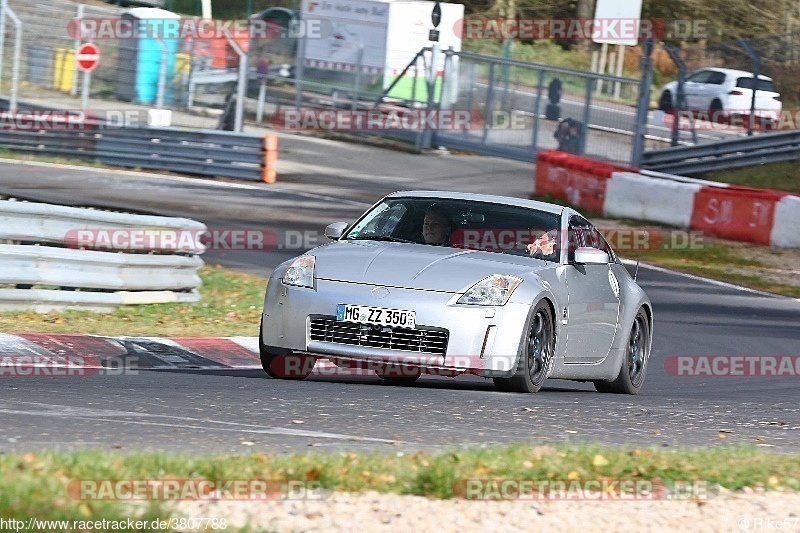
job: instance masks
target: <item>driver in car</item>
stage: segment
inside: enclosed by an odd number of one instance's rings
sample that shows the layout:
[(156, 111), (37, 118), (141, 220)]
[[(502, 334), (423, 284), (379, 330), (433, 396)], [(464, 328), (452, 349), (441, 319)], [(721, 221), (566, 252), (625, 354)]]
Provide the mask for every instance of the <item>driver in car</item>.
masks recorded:
[(435, 208), (429, 208), (425, 213), (422, 229), (423, 238), (426, 244), (438, 245), (445, 246), (449, 245), (449, 240), (451, 232), (451, 226), (448, 216), (441, 211)]

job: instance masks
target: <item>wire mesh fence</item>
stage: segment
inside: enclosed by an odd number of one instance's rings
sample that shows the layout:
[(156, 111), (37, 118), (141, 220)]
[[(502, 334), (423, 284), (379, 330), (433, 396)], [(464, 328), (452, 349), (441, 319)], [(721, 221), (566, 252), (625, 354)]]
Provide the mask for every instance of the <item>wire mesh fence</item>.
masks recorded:
[[(347, 50), (350, 61), (326, 65), (305, 56), (305, 40), (280, 37), (253, 39), (246, 29), (232, 29), (229, 35), (171, 37), (163, 35), (164, 20), (174, 17), (180, 29), (193, 20), (165, 12), (79, 4), (66, 0), (6, 0), (22, 24), (19, 98), (39, 101), (50, 100), (77, 107), (83, 74), (77, 69), (75, 51), (79, 42), (92, 40), (100, 50), (99, 66), (91, 74), (90, 97), (116, 102), (171, 109), (202, 108), (232, 109), (232, 96), (240, 79), (246, 80), (245, 94), (248, 109), (270, 110), (310, 108), (357, 111), (372, 110), (420, 110), (441, 113), (464, 111), (468, 119), (464, 125), (421, 131), (418, 125), (405, 132), (402, 127), (359, 132), (412, 139), (420, 146), (442, 146), (532, 161), (537, 150), (560, 149), (617, 162), (630, 161), (634, 137), (639, 80), (455, 51), (445, 51), (436, 59), (435, 80), (431, 78), (434, 60), (431, 48), (422, 50), (403, 70), (376, 69), (366, 57), (372, 52), (364, 47)], [(19, 38), (13, 25), (7, 24), (2, 55), (4, 65), (0, 91), (7, 95), (11, 84), (8, 66), (13, 59), (11, 47)], [(231, 127), (223, 118), (231, 114), (225, 112), (218, 125)], [(140, 29), (153, 29), (142, 39)], [(287, 22), (294, 15), (287, 9)]]

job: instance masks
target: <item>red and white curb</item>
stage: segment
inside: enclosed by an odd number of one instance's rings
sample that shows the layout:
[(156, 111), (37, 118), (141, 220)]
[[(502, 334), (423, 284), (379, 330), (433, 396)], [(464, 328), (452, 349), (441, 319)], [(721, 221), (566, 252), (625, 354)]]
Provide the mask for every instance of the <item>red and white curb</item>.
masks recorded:
[(133, 368), (150, 369), (261, 369), (258, 351), (258, 339), (254, 337), (239, 337), (225, 338), (203, 337), (161, 338), (149, 337), (110, 337), (83, 335), (30, 333), (8, 334), (2, 333), (0, 337), (0, 366), (6, 367), (20, 365), (80, 366), (98, 368), (106, 366), (112, 361), (114, 365), (130, 363)]
[[(0, 376), (14, 374), (13, 369), (25, 367), (72, 368), (98, 369), (102, 368), (154, 370), (182, 370), (262, 369), (258, 349), (258, 337), (113, 337), (73, 334), (20, 333), (15, 334), (0, 333)], [(338, 367), (326, 359), (318, 359), (314, 370), (322, 375)]]

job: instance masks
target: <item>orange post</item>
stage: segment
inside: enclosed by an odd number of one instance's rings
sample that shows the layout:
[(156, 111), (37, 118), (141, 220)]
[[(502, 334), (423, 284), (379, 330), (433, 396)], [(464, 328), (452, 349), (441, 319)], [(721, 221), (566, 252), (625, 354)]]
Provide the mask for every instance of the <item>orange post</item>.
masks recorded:
[(274, 183), (276, 180), (276, 171), (278, 156), (278, 137), (274, 134), (268, 134), (263, 137), (263, 145), (262, 182), (269, 183)]

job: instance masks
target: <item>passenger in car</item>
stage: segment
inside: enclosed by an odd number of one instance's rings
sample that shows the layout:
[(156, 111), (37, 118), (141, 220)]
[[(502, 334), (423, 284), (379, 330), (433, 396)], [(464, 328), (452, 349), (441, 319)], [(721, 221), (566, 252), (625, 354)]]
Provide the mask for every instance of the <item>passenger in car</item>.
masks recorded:
[(558, 230), (555, 229), (547, 231), (541, 232), (537, 238), (531, 243), (527, 245), (527, 251), (534, 258), (557, 262), (560, 260), (560, 249), (558, 245)]

